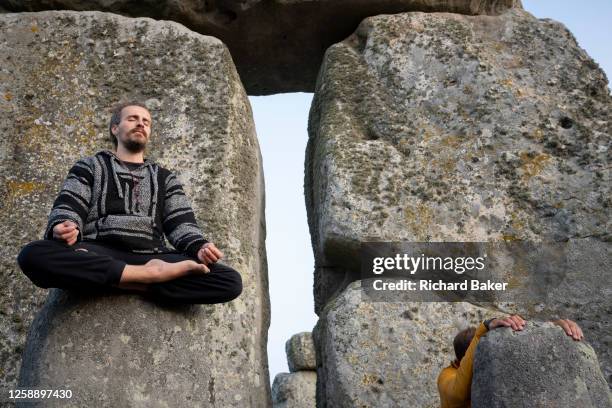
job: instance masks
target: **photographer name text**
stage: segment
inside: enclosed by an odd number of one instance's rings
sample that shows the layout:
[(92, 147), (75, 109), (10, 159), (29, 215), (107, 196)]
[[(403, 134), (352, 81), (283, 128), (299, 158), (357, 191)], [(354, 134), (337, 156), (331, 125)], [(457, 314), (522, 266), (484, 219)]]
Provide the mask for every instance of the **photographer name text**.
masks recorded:
[(469, 290), (474, 291), (506, 291), (508, 282), (495, 282), (490, 280), (482, 281), (472, 279), (459, 282), (445, 282), (441, 280), (436, 281), (430, 280), (395, 280), (391, 281), (379, 279), (372, 281), (373, 289), (379, 291), (465, 291)]

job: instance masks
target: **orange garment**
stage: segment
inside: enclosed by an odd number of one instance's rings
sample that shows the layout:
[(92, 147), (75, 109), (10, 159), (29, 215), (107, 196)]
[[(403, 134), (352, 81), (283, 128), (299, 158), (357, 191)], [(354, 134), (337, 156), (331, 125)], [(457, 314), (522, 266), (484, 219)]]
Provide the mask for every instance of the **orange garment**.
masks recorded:
[(488, 332), (486, 327), (482, 322), (477, 329), (464, 356), (459, 364), (453, 362), (450, 366), (443, 369), (438, 378), (437, 382), (441, 403), (441, 408), (467, 408), (471, 407), (471, 386), (473, 370), (473, 361), (475, 350), (481, 336)]

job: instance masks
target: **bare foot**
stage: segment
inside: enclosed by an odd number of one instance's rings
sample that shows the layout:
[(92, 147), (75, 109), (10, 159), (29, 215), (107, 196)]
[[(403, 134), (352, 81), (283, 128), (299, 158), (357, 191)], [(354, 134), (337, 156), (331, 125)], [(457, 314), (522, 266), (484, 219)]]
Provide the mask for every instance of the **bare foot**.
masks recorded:
[(197, 263), (196, 261), (188, 260), (174, 263), (170, 263), (157, 259), (153, 259), (146, 263), (144, 266), (152, 280), (150, 283), (163, 282), (175, 279), (179, 277), (187, 275), (191, 273), (208, 273), (209, 271), (206, 265)]
[(143, 265), (126, 265), (122, 273), (120, 281), (120, 288), (123, 284), (134, 283), (142, 283), (147, 284), (163, 282), (175, 279), (179, 277), (187, 275), (191, 273), (208, 273), (209, 269), (206, 265), (190, 260), (183, 261), (175, 263), (170, 263), (157, 259), (153, 259)]

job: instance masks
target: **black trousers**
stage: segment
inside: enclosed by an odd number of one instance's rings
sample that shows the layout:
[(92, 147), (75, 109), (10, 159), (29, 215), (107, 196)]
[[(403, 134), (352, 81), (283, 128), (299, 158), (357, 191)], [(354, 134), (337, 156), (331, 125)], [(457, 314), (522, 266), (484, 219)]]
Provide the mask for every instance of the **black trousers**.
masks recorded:
[[(58, 288), (72, 290), (98, 290), (113, 287), (118, 284), (125, 265), (142, 265), (153, 259), (159, 259), (171, 263), (189, 260), (199, 261), (177, 252), (172, 252), (157, 254), (136, 254), (94, 242), (78, 242), (71, 246), (55, 240), (40, 240), (31, 243), (22, 248), (17, 260), (22, 270), (35, 285), (42, 288)], [(149, 284), (147, 292), (142, 293), (154, 300), (166, 301), (175, 303), (208, 304), (227, 302), (239, 296), (242, 291), (242, 282), (240, 274), (230, 267), (219, 263), (208, 265), (211, 273), (187, 275), (167, 282)]]

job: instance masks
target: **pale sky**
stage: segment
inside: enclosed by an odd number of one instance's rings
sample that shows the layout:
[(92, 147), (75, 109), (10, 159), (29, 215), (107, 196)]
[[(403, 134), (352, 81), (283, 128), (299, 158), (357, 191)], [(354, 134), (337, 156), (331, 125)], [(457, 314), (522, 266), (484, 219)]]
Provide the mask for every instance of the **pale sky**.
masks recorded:
[[(260, 97), (250, 97), (263, 159), (266, 188), (266, 209), (268, 270), (272, 311), (268, 342), (268, 354), (271, 383), (277, 373), (288, 371), (285, 353), (285, 342), (295, 333), (312, 330), (317, 320), (314, 310), (312, 289), (314, 263), (307, 222), (303, 189), (305, 149), (308, 138), (307, 124), (312, 94), (294, 93)], [(524, 8), (539, 18), (551, 18), (565, 24), (577, 39), (579, 44), (604, 70), (609, 79), (612, 74), (612, 55), (609, 42), (612, 38), (612, 0), (592, 0), (581, 2), (569, 0), (523, 0)]]

